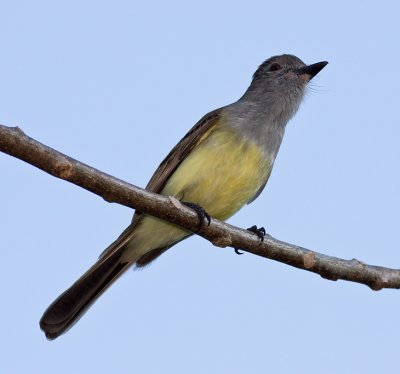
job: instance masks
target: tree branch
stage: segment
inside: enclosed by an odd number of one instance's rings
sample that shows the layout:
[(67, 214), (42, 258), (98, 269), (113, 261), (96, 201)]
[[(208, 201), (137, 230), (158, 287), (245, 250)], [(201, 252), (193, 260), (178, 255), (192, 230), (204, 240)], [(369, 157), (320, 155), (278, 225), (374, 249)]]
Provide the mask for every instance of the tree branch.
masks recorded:
[[(181, 226), (192, 231), (196, 231), (199, 223), (197, 214), (191, 209), (183, 205), (175, 198), (162, 196), (145, 190), (111, 176), (82, 163), (51, 148), (27, 136), (17, 127), (8, 127), (0, 125), (0, 151), (20, 159), (58, 178), (66, 180), (100, 196), (106, 201), (120, 204), (157, 217)], [(217, 246), (239, 248), (250, 253), (287, 264), (301, 269), (316, 273), (329, 280), (336, 280), (340, 279), (365, 284), (375, 291), (384, 288), (400, 288), (400, 270), (368, 265), (356, 260), (345, 260), (329, 256), (294, 245), (283, 242), (266, 235), (263, 242), (254, 234), (246, 230), (212, 219), (209, 226), (203, 225), (202, 229), (197, 233)]]

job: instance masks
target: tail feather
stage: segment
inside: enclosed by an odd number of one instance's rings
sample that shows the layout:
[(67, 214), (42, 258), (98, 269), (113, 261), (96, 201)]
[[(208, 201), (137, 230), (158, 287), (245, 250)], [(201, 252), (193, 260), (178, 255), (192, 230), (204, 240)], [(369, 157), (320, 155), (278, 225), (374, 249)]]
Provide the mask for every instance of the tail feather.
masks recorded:
[(169, 245), (168, 247), (158, 248), (150, 251), (143, 255), (139, 258), (136, 260), (135, 264), (138, 268), (142, 268), (148, 265), (149, 264), (171, 247)]
[(53, 340), (71, 328), (104, 291), (121, 275), (133, 264), (130, 262), (121, 262), (121, 251), (116, 251), (115, 253), (101, 258), (79, 279), (50, 305), (43, 315), (40, 321), (40, 326), (49, 340)]

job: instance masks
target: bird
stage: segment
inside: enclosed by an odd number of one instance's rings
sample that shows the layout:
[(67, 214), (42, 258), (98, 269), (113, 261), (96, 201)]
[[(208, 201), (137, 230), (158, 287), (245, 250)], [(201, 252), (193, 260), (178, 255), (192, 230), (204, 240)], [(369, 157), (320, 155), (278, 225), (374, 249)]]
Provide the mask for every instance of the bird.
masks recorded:
[[(270, 176), (288, 122), (297, 111), (304, 97), (309, 81), (327, 65), (327, 60), (307, 65), (296, 56), (288, 54), (270, 57), (257, 68), (245, 93), (235, 102), (212, 111), (203, 116), (176, 145), (159, 165), (146, 187), (150, 191), (175, 198), (196, 210), (200, 217), (211, 217), (225, 221), (246, 205), (254, 201), (262, 192)], [(48, 340), (55, 339), (70, 329), (106, 289), (128, 269), (133, 266), (140, 268), (148, 265), (167, 250), (194, 233), (183, 228), (143, 213), (135, 212), (131, 223), (121, 234), (100, 256), (96, 263), (50, 305), (44, 313), (40, 321), (40, 326)]]

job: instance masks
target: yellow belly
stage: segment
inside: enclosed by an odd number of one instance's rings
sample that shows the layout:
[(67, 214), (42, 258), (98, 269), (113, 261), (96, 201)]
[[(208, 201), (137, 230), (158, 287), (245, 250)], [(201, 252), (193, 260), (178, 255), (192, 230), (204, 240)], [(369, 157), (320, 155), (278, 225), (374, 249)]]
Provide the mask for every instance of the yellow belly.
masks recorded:
[[(225, 220), (233, 215), (251, 199), (266, 180), (272, 168), (273, 160), (266, 158), (257, 145), (249, 141), (243, 141), (232, 130), (218, 127), (185, 159), (169, 179), (161, 193), (168, 196), (173, 196), (182, 201), (193, 202), (204, 208), (211, 216), (221, 220)], [(179, 227), (153, 217), (145, 216), (137, 228), (129, 246), (133, 249), (128, 257), (137, 258), (153, 249), (172, 245), (191, 233)]]
[(264, 183), (271, 166), (271, 161), (265, 159), (255, 143), (240, 141), (239, 137), (229, 129), (217, 129), (200, 145), (185, 160), (170, 178), (162, 191), (163, 195), (174, 196), (183, 201), (193, 202), (201, 206), (212, 216), (224, 221), (235, 213), (252, 198), (259, 188)]

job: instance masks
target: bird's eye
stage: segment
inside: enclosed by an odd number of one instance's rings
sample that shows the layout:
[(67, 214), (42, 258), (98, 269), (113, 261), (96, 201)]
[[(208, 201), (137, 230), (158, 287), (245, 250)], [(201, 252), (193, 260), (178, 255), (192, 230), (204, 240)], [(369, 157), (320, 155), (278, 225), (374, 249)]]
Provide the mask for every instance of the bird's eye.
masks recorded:
[(272, 72), (280, 70), (283, 67), (278, 63), (274, 63), (269, 67), (268, 71)]

